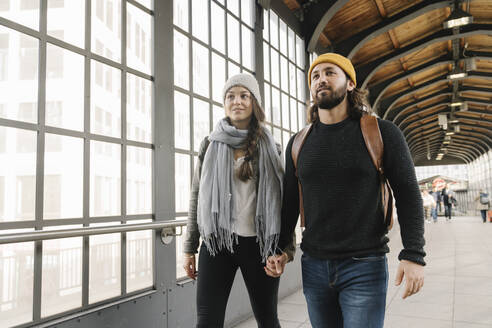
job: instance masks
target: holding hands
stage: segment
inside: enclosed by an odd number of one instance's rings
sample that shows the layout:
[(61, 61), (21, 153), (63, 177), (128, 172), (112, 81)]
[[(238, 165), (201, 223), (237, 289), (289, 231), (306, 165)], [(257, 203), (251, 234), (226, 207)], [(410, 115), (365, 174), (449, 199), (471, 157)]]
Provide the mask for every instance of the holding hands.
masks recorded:
[(281, 255), (273, 255), (267, 258), (266, 265), (264, 268), (266, 274), (271, 277), (276, 278), (281, 276), (281, 275), (284, 271), (285, 266), (288, 261), (288, 257), (286, 253), (284, 252), (283, 251)]

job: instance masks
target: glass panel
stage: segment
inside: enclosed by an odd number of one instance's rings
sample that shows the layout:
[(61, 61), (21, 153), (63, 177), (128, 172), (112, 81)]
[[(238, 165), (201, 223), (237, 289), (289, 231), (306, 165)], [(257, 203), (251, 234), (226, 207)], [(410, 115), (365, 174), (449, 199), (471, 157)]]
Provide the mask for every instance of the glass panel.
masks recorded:
[(285, 55), (287, 56), (287, 26), (280, 18), (279, 22), (280, 40), (280, 52)]
[(189, 39), (184, 35), (174, 30), (174, 81), (175, 85), (181, 87), (185, 89), (189, 89)]
[(214, 100), (222, 104), (224, 100), (222, 94), (222, 90), (226, 80), (225, 75), (225, 59), (222, 57), (212, 52), (212, 82), (213, 100)]
[(189, 13), (188, 6), (188, 0), (173, 0), (173, 16), (174, 24), (179, 27), (186, 31), (188, 31), (188, 17)]
[(38, 81), (37, 77), (38, 71), (38, 40), (29, 36), (19, 33), (7, 28), (0, 26), (0, 80), (4, 83), (0, 83), (0, 102), (2, 106), (0, 117), (33, 123), (37, 123), (37, 99)]
[(264, 74), (264, 78), (266, 81), (270, 81), (270, 56), (269, 47), (267, 43), (265, 42), (263, 42), (263, 54)]
[(91, 140), (90, 149), (90, 216), (108, 216), (121, 214), (121, 145)]
[(301, 130), (306, 124), (306, 105), (300, 102), (298, 102), (298, 122), (299, 130)]
[(295, 99), (294, 98), (290, 98), (290, 121), (291, 125), (290, 130), (296, 132), (298, 131), (297, 120), (297, 103)]
[(271, 49), (271, 75), (271, 81), (275, 86), (279, 87), (279, 56), (277, 51), (272, 48)]
[(46, 92), (46, 125), (75, 130), (82, 131), (84, 126), (84, 57), (75, 53), (47, 43)]
[(273, 124), (280, 126), (281, 122), (280, 105), (280, 96), (279, 92), (277, 88), (272, 87), (272, 106), (273, 120)]
[(282, 146), (283, 152), (281, 153), (285, 154), (285, 151), (290, 138), (290, 133), (287, 131), (283, 130), (282, 133), (282, 138), (283, 144)]
[(255, 47), (254, 40), (254, 35), (252, 31), (248, 28), (242, 24), (242, 62), (243, 66), (250, 70), (254, 71), (255, 67), (254, 62), (254, 51)]
[(280, 129), (274, 127), (273, 130), (273, 134), (275, 142), (281, 145), (282, 143), (282, 134)]
[(91, 8), (96, 8), (96, 15), (92, 14), (91, 37), (91, 50), (95, 53), (118, 62), (120, 62), (121, 58), (121, 0), (92, 0)]
[(252, 29), (254, 26), (255, 4), (253, 0), (241, 0), (241, 20), (251, 27)]
[(206, 43), (210, 42), (209, 41), (208, 36), (208, 0), (192, 0), (192, 32), (195, 37)]
[(288, 73), (288, 62), (286, 58), (282, 55), (280, 57), (280, 65), (281, 75), (280, 79), (281, 83), (281, 89), (286, 92), (290, 91), (289, 90), (288, 84), (289, 80)]
[(300, 101), (304, 102), (305, 100), (305, 92), (306, 78), (303, 71), (299, 69), (297, 69), (297, 97)]
[(186, 150), (190, 150), (190, 111), (189, 107), (190, 105), (189, 96), (185, 94), (175, 91), (174, 96), (174, 130), (175, 134), (174, 138), (175, 144), (175, 148), (180, 148)]
[(270, 91), (270, 85), (266, 83), (264, 83), (264, 103), (265, 117), (266, 122), (267, 122), (271, 123), (271, 110)]
[(296, 34), (296, 54), (297, 60), (296, 58), (297, 65), (303, 69), (304, 69), (305, 61), (304, 62), (305, 55), (304, 40), (303, 40), (298, 36)]
[(190, 191), (191, 182), (190, 171), (190, 157), (191, 156), (177, 153), (175, 155), (175, 207), (176, 205), (175, 212), (186, 212), (188, 211)]
[[(89, 303), (93, 303), (116, 296), (121, 294), (121, 233), (115, 233), (113, 234), (96, 235), (89, 237), (90, 250), (89, 257)], [(118, 222), (111, 222), (99, 224), (91, 224), (91, 227), (113, 225), (118, 224)]]
[(286, 129), (290, 129), (289, 120), (290, 116), (289, 109), (289, 99), (288, 95), (282, 92), (281, 96), (282, 98), (282, 109), (281, 107), (282, 113), (282, 127)]
[(195, 98), (193, 101), (193, 116), (194, 138), (194, 151), (198, 151), (201, 143), (204, 138), (208, 135), (210, 131), (209, 118), (209, 103)]
[(129, 73), (127, 73), (127, 138), (131, 140), (150, 143), (152, 142), (152, 82), (148, 80)]
[(74, 45), (80, 48), (84, 48), (85, 36), (85, 0), (77, 0), (63, 1), (60, 6), (60, 0), (48, 0), (47, 23), (47, 34), (65, 41), (66, 42)]
[(152, 10), (153, 8), (153, 4), (152, 6), (153, 1), (156, 1), (154, 0), (134, 0), (137, 2), (141, 4), (147, 8)]
[(294, 97), (296, 97), (296, 68), (294, 63), (293, 65), (290, 61), (288, 66), (289, 70), (289, 87), (290, 95)]
[(238, 17), (239, 17), (239, 0), (227, 0), (227, 7), (232, 13)]
[(213, 108), (213, 128), (215, 129), (216, 126), (221, 119), (225, 117), (224, 113), (224, 109), (222, 107), (214, 105)]
[(270, 42), (272, 46), (278, 49), (279, 40), (278, 33), (278, 16), (272, 11), (270, 11)]
[(130, 67), (150, 75), (152, 74), (151, 70), (152, 58), (151, 60), (152, 48), (152, 23), (153, 17), (129, 3), (127, 5), (127, 47), (126, 51), (127, 57), (127, 65)]
[[(186, 234), (187, 231), (186, 226), (181, 227), (182, 231), (181, 235), (176, 237), (176, 277), (178, 278), (185, 277), (186, 273), (183, 267), (184, 262), (183, 251), (183, 239)], [(176, 220), (187, 219), (186, 217), (176, 217)], [(198, 263), (197, 260), (196, 263)]]
[[(153, 235), (152, 230), (141, 231), (127, 232), (127, 242), (126, 247), (127, 251), (126, 268), (127, 292), (130, 292), (152, 286), (153, 284)], [(153, 220), (139, 220), (137, 221), (131, 221), (131, 223), (149, 223)]]
[(36, 132), (0, 126), (0, 135), (6, 143), (1, 147), (0, 158), (0, 172), (2, 172), (3, 189), (6, 191), (3, 197), (3, 207), (0, 221), (34, 220), (35, 203), (36, 163)]
[(268, 41), (269, 41), (269, 11), (265, 10), (263, 10), (263, 38)]
[(294, 62), (296, 61), (295, 44), (295, 34), (293, 30), (289, 27), (288, 28), (288, 44), (289, 52), (288, 56), (290, 60)]
[(224, 10), (219, 6), (213, 2), (211, 2), (211, 14), (212, 18), (211, 23), (211, 28), (212, 46), (221, 53), (225, 53), (225, 19)]
[[(82, 237), (75, 237), (73, 238), (67, 238), (43, 241), (42, 274), (41, 316), (46, 317), (58, 313), (82, 306)], [(63, 226), (63, 229), (74, 228), (79, 228), (82, 226)], [(44, 230), (60, 229), (59, 225), (58, 227), (46, 227)]]
[(46, 219), (75, 218), (83, 216), (82, 208), (83, 192), (83, 139), (72, 137), (56, 135), (47, 133), (45, 137), (46, 150), (45, 155), (44, 186), (44, 196), (43, 217)]
[(34, 242), (27, 242), (25, 243), (20, 243), (0, 245), (0, 282), (0, 286), (2, 286), (0, 302), (0, 327), (12, 327), (27, 322), (32, 321), (33, 297), (34, 257)]
[[(9, 10), (0, 12), (0, 16), (8, 19), (36, 30), (39, 30), (39, 18), (40, 0), (16, 0), (14, 1), (10, 1), (11, 3), (9, 7)], [(6, 0), (2, 0), (2, 2), (6, 2)]]
[(228, 78), (230, 78), (230, 77), (240, 73), (240, 67), (232, 62), (228, 62)]
[(198, 43), (194, 41), (193, 44), (193, 91), (198, 94), (199, 94), (208, 98), (209, 96), (209, 50)]
[(91, 67), (91, 132), (118, 138), (121, 136), (121, 72), (120, 70), (93, 60)]
[(239, 21), (232, 16), (233, 15), (227, 14), (227, 30), (228, 52), (228, 56), (239, 64), (240, 60), (240, 45), (239, 41), (240, 41)]
[(128, 215), (139, 214), (148, 214), (152, 213), (152, 150), (150, 149), (131, 146), (127, 146), (127, 194), (126, 198), (127, 206), (126, 210)]

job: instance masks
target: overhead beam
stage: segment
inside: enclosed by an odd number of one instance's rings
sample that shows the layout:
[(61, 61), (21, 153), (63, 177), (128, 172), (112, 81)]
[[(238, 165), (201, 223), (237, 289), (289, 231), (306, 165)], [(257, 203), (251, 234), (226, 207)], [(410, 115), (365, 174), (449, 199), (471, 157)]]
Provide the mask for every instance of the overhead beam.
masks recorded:
[(435, 0), (428, 0), (419, 3), (393, 16), (386, 18), (381, 22), (367, 29), (360, 32), (346, 40), (333, 45), (335, 51), (351, 59), (364, 44), (370, 40), (395, 28), (424, 14), (433, 10), (445, 7), (449, 5), (449, 1)]
[[(473, 146), (462, 143), (457, 143), (454, 145), (446, 145), (445, 149), (446, 148), (447, 148), (449, 152), (454, 152), (466, 154), (470, 154), (472, 157), (477, 158), (483, 154), (477, 149)], [(441, 148), (440, 146), (436, 147), (433, 147), (432, 150), (434, 153), (438, 152)], [(423, 152), (427, 152), (427, 149), (423, 148), (424, 149), (417, 149), (415, 153)]]
[[(433, 99), (446, 95), (452, 96), (453, 92), (452, 88), (448, 87), (447, 89), (440, 90), (432, 94), (418, 100), (418, 102), (404, 105), (393, 109), (393, 114), (397, 113), (393, 118), (389, 118), (385, 117), (385, 119), (390, 119), (397, 125), (402, 121), (398, 121), (405, 115), (405, 111), (413, 107)], [(471, 86), (465, 86), (461, 85), (458, 90), (458, 93), (473, 91), (483, 93), (492, 94), (492, 88), (486, 88)]]
[(453, 35), (453, 29), (447, 29), (438, 31), (415, 42), (399, 49), (387, 55), (366, 64), (358, 68), (358, 74), (357, 85), (361, 85), (361, 88), (366, 88), (368, 83), (374, 74), (382, 67), (391, 62), (415, 52), (428, 46), (437, 43), (458, 38), (463, 38), (475, 35), (492, 35), (492, 24), (469, 24), (471, 25), (462, 26), (459, 33)]
[[(451, 81), (446, 79), (447, 74), (443, 74), (426, 82), (412, 88), (403, 91), (399, 93), (383, 99), (381, 100), (380, 113), (382, 110), (382, 118), (387, 119), (390, 111), (391, 111), (393, 106), (402, 98), (416, 92), (422, 91), (437, 84), (444, 82)], [(478, 78), (483, 79), (492, 80), (492, 73), (487, 72), (475, 71), (469, 71), (467, 77), (461, 80), (473, 78)], [(386, 108), (386, 110), (383, 109)]]
[[(465, 160), (466, 158), (466, 163), (470, 163), (474, 161), (476, 158), (469, 154), (469, 153), (458, 151), (450, 153), (444, 155), (443, 160), (445, 156), (457, 157), (457, 156)], [(427, 155), (426, 152), (422, 151), (421, 152), (414, 154), (412, 154), (412, 155), (414, 159), (420, 156), (425, 156)], [(444, 161), (439, 161), (440, 163), (444, 163)]]
[[(460, 137), (460, 139), (456, 135), (449, 145), (461, 143), (465, 143), (469, 145), (473, 145), (479, 149), (482, 154), (487, 152), (490, 148), (486, 143), (484, 148), (481, 140), (477, 138), (469, 137)], [(410, 151), (416, 151), (416, 150), (428, 147), (432, 147), (436, 145), (442, 145), (443, 140), (442, 136), (434, 138), (428, 138), (419, 140), (419, 142), (415, 143)], [(447, 145), (443, 145), (443, 147), (447, 147)], [(463, 139), (465, 138), (471, 138), (469, 139)], [(474, 141), (478, 140), (478, 142)], [(429, 140), (429, 142), (426, 141)]]
[(428, 146), (431, 149), (434, 149), (435, 146), (438, 146), (438, 149), (445, 148), (450, 148), (447, 146), (462, 146), (466, 145), (468, 147), (474, 147), (472, 148), (476, 150), (481, 154), (486, 153), (488, 149), (484, 149), (482, 146), (471, 141), (467, 141), (463, 139), (455, 139), (448, 145), (449, 144), (443, 146), (442, 141), (435, 140), (432, 144), (427, 145), (427, 143), (421, 143), (415, 146), (414, 146), (413, 150), (416, 151), (423, 149), (427, 149)]
[(307, 43), (307, 52), (313, 52), (316, 50), (319, 37), (332, 17), (346, 4), (350, 1), (348, 0), (325, 0), (323, 1), (313, 2), (307, 9), (304, 14), (303, 29), (303, 34)]
[[(405, 136), (408, 146), (410, 147), (420, 138), (424, 137), (428, 137), (434, 133), (439, 132), (443, 132), (440, 127), (434, 124), (428, 124), (420, 128), (414, 133), (409, 133), (408, 136)], [(473, 126), (469, 126), (471, 125), (464, 123), (460, 123), (461, 134), (466, 135), (471, 130), (479, 133), (482, 138), (486, 139), (490, 142), (491, 138), (489, 136), (492, 134), (490, 129), (479, 127)]]
[[(404, 133), (407, 128), (412, 124), (417, 122), (420, 120), (425, 120), (435, 115), (437, 120), (437, 114), (449, 113), (450, 111), (448, 107), (443, 110), (426, 115), (421, 117), (420, 115), (424, 112), (435, 108), (441, 106), (446, 105), (444, 106), (448, 106), (452, 103), (447, 102), (445, 103), (441, 103), (419, 110), (419, 112), (414, 113), (407, 116), (399, 123), (397, 125)], [(487, 113), (475, 110), (468, 110), (467, 113), (474, 113), (484, 115), (488, 115), (486, 114), (492, 115), (492, 113)], [(468, 118), (459, 116), (455, 119), (466, 119)], [(454, 113), (460, 113), (458, 111)]]
[[(438, 129), (440, 130), (436, 130), (429, 134), (425, 135), (425, 139), (422, 139), (423, 136), (418, 136), (415, 138), (409, 141), (408, 144), (409, 149), (413, 149), (421, 140), (444, 138), (444, 135), (442, 134), (442, 130)], [(491, 138), (480, 133), (467, 131), (466, 133), (461, 132), (461, 137), (473, 138), (477, 138), (481, 140), (490, 148), (490, 145), (492, 145), (492, 140)], [(458, 137), (454, 134), (454, 138)]]

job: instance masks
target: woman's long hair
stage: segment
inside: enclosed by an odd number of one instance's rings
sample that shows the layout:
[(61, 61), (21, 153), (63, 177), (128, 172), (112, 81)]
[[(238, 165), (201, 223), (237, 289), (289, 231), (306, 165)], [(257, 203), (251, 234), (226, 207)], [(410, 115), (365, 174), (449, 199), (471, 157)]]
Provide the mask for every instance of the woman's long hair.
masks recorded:
[[(238, 178), (242, 181), (246, 181), (253, 177), (253, 172), (250, 163), (252, 159), (258, 156), (258, 149), (257, 147), (259, 140), (263, 134), (262, 125), (265, 119), (265, 113), (263, 109), (259, 104), (255, 97), (251, 94), (252, 105), (253, 113), (250, 123), (248, 127), (248, 132), (247, 137), (244, 144), (243, 150), (245, 151), (245, 155), (244, 160), (239, 169), (237, 174)], [(231, 123), (230, 118), (227, 118), (230, 125)]]
[[(348, 109), (348, 114), (350, 118), (355, 119), (360, 119), (362, 115), (369, 114), (373, 111), (372, 110), (367, 100), (368, 90), (355, 88), (351, 91), (347, 91)], [(307, 119), (308, 123), (313, 123), (319, 119), (318, 109), (318, 105), (315, 103), (308, 108), (307, 115)]]

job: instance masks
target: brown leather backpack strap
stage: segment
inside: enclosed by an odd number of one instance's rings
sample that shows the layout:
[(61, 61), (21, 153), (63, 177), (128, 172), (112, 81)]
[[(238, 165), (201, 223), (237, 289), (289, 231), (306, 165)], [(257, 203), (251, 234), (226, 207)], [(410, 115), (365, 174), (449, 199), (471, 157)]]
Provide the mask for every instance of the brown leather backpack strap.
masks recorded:
[(309, 124), (300, 131), (299, 131), (295, 137), (292, 145), (291, 154), (295, 170), (295, 174), (298, 179), (299, 199), (299, 207), (301, 219), (301, 227), (304, 227), (305, 220), (304, 215), (303, 198), (301, 185), (298, 177), (297, 168), (298, 167), (297, 162), (300, 151), (312, 129), (312, 124)]
[(380, 187), (383, 205), (384, 217), (385, 222), (388, 227), (388, 231), (393, 226), (393, 197), (391, 188), (384, 174), (383, 158), (384, 150), (384, 145), (376, 116), (368, 115), (363, 115), (360, 120), (360, 125), (362, 133), (367, 149), (374, 164), (379, 174), (381, 183)]

